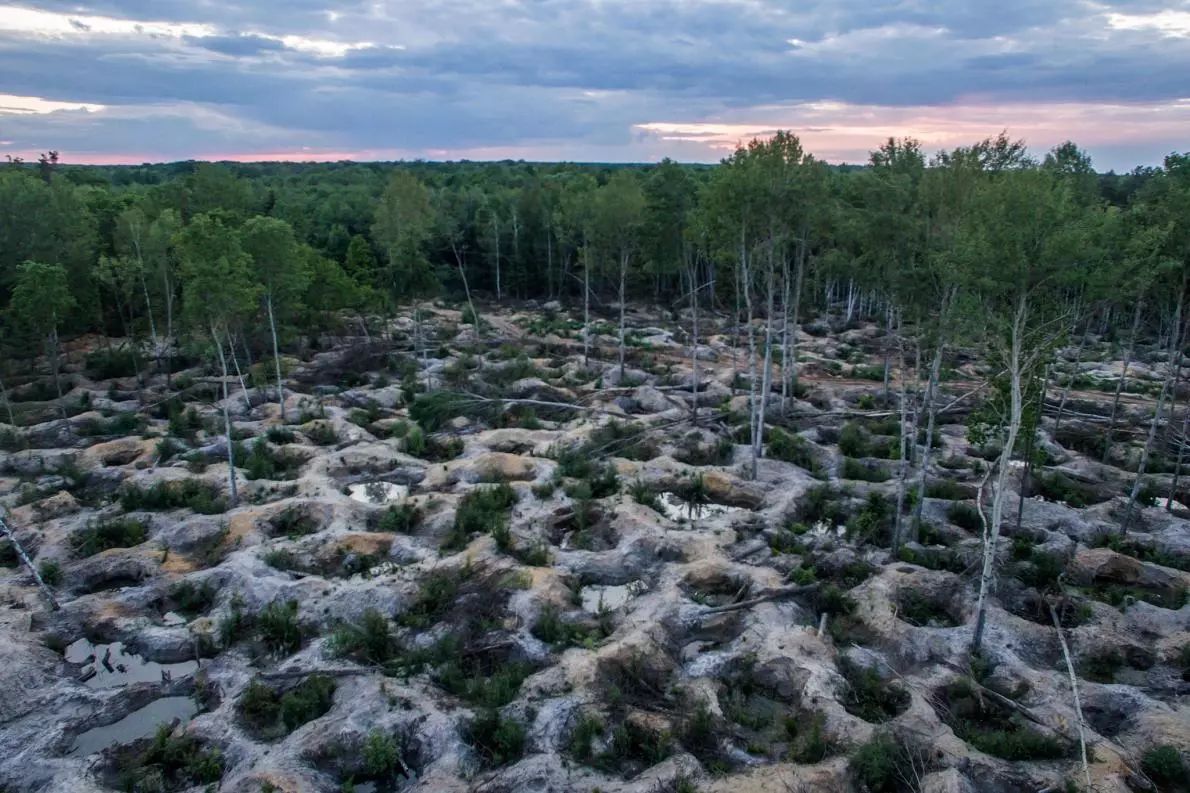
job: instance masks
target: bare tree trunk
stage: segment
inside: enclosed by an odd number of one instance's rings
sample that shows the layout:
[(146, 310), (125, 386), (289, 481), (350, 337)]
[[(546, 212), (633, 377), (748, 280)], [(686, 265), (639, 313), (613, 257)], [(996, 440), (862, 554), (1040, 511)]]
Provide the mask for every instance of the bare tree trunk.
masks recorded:
[(1174, 473), (1172, 477), (1170, 491), (1167, 497), (1165, 506), (1167, 513), (1172, 513), (1173, 504), (1176, 497), (1184, 459), (1184, 454), (1187, 444), (1188, 432), (1190, 432), (1190, 407), (1184, 410), (1181, 436), (1179, 441)]
[(997, 462), (996, 481), (993, 497), (991, 521), (986, 531), (977, 607), (977, 613), (972, 642), (972, 652), (979, 653), (981, 649), (986, 620), (987, 601), (994, 578), (997, 547), (1001, 529), (1003, 511), (1011, 460), (1022, 419), (1023, 409), (1022, 380), (1023, 375), (1022, 338), (1026, 330), (1027, 302), (1023, 291), (1018, 298), (1011, 331), (1009, 363), (1010, 387), (1010, 409), (1006, 441)]
[(500, 254), (500, 240), (498, 219), (494, 211), (492, 217), (495, 254), (495, 280), (497, 301), (501, 303), (502, 297), (501, 271)]
[(1063, 389), (1058, 408), (1055, 420), (1054, 433), (1056, 435), (1060, 428), (1069, 394), (1075, 381), (1078, 376), (1082, 355), (1090, 331), (1089, 327), (1084, 333), (1076, 350), (1074, 366), (1074, 371), (1068, 379)]
[(770, 257), (767, 282), (767, 310), (764, 346), (763, 368), (760, 399), (752, 460), (752, 478), (755, 479), (757, 474), (757, 460), (763, 456), (763, 444), (767, 406), (771, 389), (774, 299), (775, 287), (774, 283), (775, 275), (770, 246)]
[(463, 255), (452, 240), (451, 246), (465, 291), (466, 298), (471, 311), (475, 326), (476, 338), (478, 342), (482, 337), (482, 321), (475, 307), (469, 287)]
[(782, 300), (781, 361), (781, 382), (780, 411), (783, 416), (787, 411), (787, 404), (790, 394), (790, 380), (788, 376), (790, 343), (790, 303), (791, 283), (788, 258), (782, 254)]
[(584, 368), (589, 367), (590, 325), (590, 263), (589, 244), (584, 242), (583, 254), (584, 266), (584, 277), (583, 281), (584, 295), (583, 351)]
[(1, 516), (0, 518), (0, 536), (6, 537), (12, 544), (19, 557), (31, 574), (38, 588), (50, 603), (52, 610), (56, 611), (60, 610), (60, 606), (51, 588), (47, 585), (14, 533)]
[(229, 394), (227, 386), (227, 379), (229, 375), (226, 357), (220, 337), (214, 325), (210, 325), (210, 330), (212, 341), (217, 348), (222, 374), (221, 381), (223, 396), (223, 413), (227, 451), (230, 505), (234, 507), (238, 502), (238, 495), (235, 466), (234, 451), (234, 442), (232, 436), (232, 429), (229, 406)]
[(59, 410), (63, 418), (66, 418), (66, 410), (65, 406), (62, 402), (63, 396), (60, 374), (59, 345), (59, 338), (57, 328), (57, 321), (55, 316), (53, 325), (47, 339), (47, 345), (49, 349), (49, 355), (57, 396)]
[(935, 395), (940, 375), (940, 368), (944, 350), (944, 345), (940, 334), (931, 365), (925, 400), (925, 409), (927, 417), (926, 436), (920, 462), (920, 476), (918, 482), (917, 493), (913, 522), (910, 529), (915, 540), (921, 520), (933, 447), (933, 435), (935, 431), (937, 413)]
[(892, 333), (892, 309), (891, 302), (888, 302), (885, 309), (886, 313), (886, 329), (884, 345), (883, 386), (883, 405), (887, 407), (890, 400), (890, 381), (891, 359), (890, 341)]
[(688, 273), (691, 289), (692, 327), (691, 363), (692, 373), (692, 392), (691, 415), (692, 424), (697, 426), (698, 420), (699, 374), (698, 355), (699, 337), (699, 320), (698, 309), (700, 288), (697, 284), (697, 260), (688, 266)]
[[(1173, 378), (1172, 370), (1166, 374), (1139, 463), (1122, 522), (1121, 529), (1121, 536), (1126, 536), (1129, 528), (1156, 436), (1163, 412), (1165, 400)], [(1173, 339), (1171, 346), (1171, 361), (1175, 352), (1180, 350), (1182, 342), (1182, 324), (1181, 319), (1185, 289), (1184, 281), (1174, 318)], [(1174, 498), (1171, 491), (1168, 499)]]
[(741, 278), (746, 307), (749, 371), (749, 413), (751, 460), (750, 470), (751, 478), (755, 479), (757, 472), (756, 434), (756, 419), (758, 411), (757, 401), (756, 364), (756, 355), (753, 322), (753, 312), (750, 282), (751, 280), (743, 238), (741, 238), (741, 263), (742, 271)]
[(9, 424), (15, 427), (16, 423), (15, 417), (11, 401), (10, 399), (2, 377), (0, 377), (0, 399), (2, 399), (9, 419)]
[(899, 471), (895, 512), (891, 544), (893, 559), (897, 557), (902, 538), (903, 518), (902, 514), (906, 495), (909, 463), (907, 451), (910, 440), (916, 440), (908, 417), (908, 380), (906, 368), (902, 319), (898, 319), (898, 346), (901, 374), (900, 414), (899, 463)]
[(285, 424), (286, 418), (284, 389), (282, 377), (278, 340), (276, 328), (272, 294), (266, 298), (266, 304), (274, 355), (275, 371), (277, 383), (277, 392), (281, 421)]
[(788, 358), (783, 358), (783, 368), (788, 366), (788, 377), (790, 385), (790, 394), (797, 400), (798, 382), (798, 335), (800, 327), (800, 304), (803, 285), (806, 256), (806, 241), (804, 233), (799, 245), (795, 273), (795, 280), (792, 301), (792, 337), (789, 344)]
[(626, 326), (625, 322), (626, 306), (626, 277), (629, 260), (629, 254), (621, 252), (620, 257), (619, 272), (619, 356), (620, 381), (622, 385), (625, 378), (626, 338)]
[(1135, 310), (1129, 343), (1126, 352), (1120, 379), (1117, 385), (1110, 415), (1109, 424), (1105, 436), (1103, 453), (1101, 462), (1105, 464), (1108, 462), (1119, 404), (1133, 354), (1141, 316), (1143, 301), (1138, 299)]
[(1050, 603), (1049, 608), (1052, 620), (1056, 630), (1066, 666), (1068, 677), (1072, 690), (1072, 694), (1077, 721), (1080, 748), (1081, 764), (1087, 790), (1092, 790), (1091, 785), (1086, 740), (1086, 730), (1077, 677), (1066, 640), (1064, 635), (1056, 609)]
[(232, 363), (241, 386), (241, 391), (246, 408), (250, 412), (252, 408), (249, 392), (246, 386), (246, 382), (238, 364), (238, 360), (235, 350), (234, 339), (229, 332), (227, 335), (228, 344), (228, 348), (231, 354)]

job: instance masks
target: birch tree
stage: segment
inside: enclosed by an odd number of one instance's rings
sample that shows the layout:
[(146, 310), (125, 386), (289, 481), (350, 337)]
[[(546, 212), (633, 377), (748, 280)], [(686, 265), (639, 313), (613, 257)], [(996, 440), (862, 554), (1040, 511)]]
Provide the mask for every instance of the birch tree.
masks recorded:
[(282, 422), (286, 421), (284, 388), (278, 338), (277, 315), (292, 310), (306, 288), (309, 278), (305, 257), (301, 255), (291, 226), (283, 220), (261, 216), (247, 220), (240, 232), (244, 252), (251, 258), (253, 275), (261, 283), (260, 296), (268, 323), (271, 339), (279, 409)]
[(222, 393), (222, 407), (227, 453), (230, 503), (234, 506), (238, 501), (238, 496), (228, 382), (230, 375), (225, 344), (230, 342), (230, 329), (238, 319), (250, 313), (258, 298), (260, 287), (251, 276), (252, 259), (242, 248), (239, 236), (235, 229), (227, 227), (219, 218), (204, 214), (198, 216), (178, 234), (177, 243), (181, 261), (183, 282), (183, 307), (188, 320), (196, 331), (207, 334), (220, 365)]

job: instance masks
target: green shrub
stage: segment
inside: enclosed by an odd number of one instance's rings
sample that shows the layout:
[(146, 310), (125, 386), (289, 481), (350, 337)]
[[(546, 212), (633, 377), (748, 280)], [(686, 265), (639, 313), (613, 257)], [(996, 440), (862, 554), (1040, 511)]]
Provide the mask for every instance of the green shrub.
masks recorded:
[(893, 519), (894, 505), (881, 493), (871, 492), (868, 496), (860, 510), (851, 517), (846, 524), (848, 536), (858, 541), (875, 542), (883, 540), (889, 531)]
[(850, 762), (850, 769), (864, 789), (872, 793), (899, 793), (903, 788), (902, 779), (912, 778), (906, 767), (907, 753), (904, 747), (891, 737), (886, 735), (879, 735), (860, 747), (852, 756)]
[(425, 628), (430, 626), (453, 602), (459, 590), (463, 577), (462, 573), (450, 570), (433, 570), (421, 580), (418, 593), (410, 607), (399, 619), (400, 624), (416, 628)]
[(878, 723), (886, 721), (898, 715), (908, 707), (910, 700), (909, 693), (897, 684), (885, 682), (874, 669), (856, 664), (844, 656), (837, 661), (838, 668), (846, 683), (842, 703), (848, 712), (871, 723)]
[(296, 442), (296, 436), (293, 430), (288, 427), (280, 426), (274, 426), (267, 429), (266, 436), (269, 442), (278, 445), (284, 445)]
[(144, 543), (148, 536), (148, 528), (144, 521), (123, 517), (91, 524), (70, 536), (70, 542), (75, 553), (82, 557), (90, 556), (108, 549), (132, 547)]
[(524, 727), (517, 721), (503, 718), (497, 710), (488, 710), (480, 713), (465, 727), (464, 736), (467, 741), (476, 751), (487, 768), (498, 767), (519, 759), (524, 752), (525, 736)]
[(967, 497), (967, 490), (960, 484), (952, 480), (933, 480), (928, 483), (926, 489), (926, 497), (931, 498), (955, 501), (961, 500)]
[(166, 511), (175, 509), (186, 508), (201, 514), (217, 514), (226, 511), (227, 504), (217, 493), (216, 488), (196, 479), (185, 479), (168, 482), (158, 482), (147, 488), (142, 488), (136, 485), (126, 485), (120, 495), (121, 506), (126, 511)]
[(841, 476), (845, 479), (878, 483), (887, 481), (890, 477), (889, 473), (883, 466), (867, 464), (847, 456), (843, 461)]
[(338, 437), (332, 425), (329, 421), (323, 421), (319, 420), (309, 424), (304, 427), (303, 432), (310, 441), (319, 446), (329, 446), (338, 443)]
[(298, 604), (295, 599), (283, 603), (279, 601), (271, 603), (259, 614), (255, 620), (259, 637), (270, 651), (280, 654), (291, 654), (301, 648), (302, 632), (297, 618)]
[(172, 585), (168, 592), (168, 597), (175, 610), (184, 614), (193, 615), (205, 612), (210, 608), (214, 601), (216, 594), (215, 585), (208, 579), (199, 586), (188, 580), (182, 580)]
[(306, 723), (320, 717), (330, 710), (333, 704), (333, 697), (336, 687), (334, 680), (327, 675), (313, 674), (282, 696), (280, 700), (280, 716), (287, 732), (291, 732)]
[(104, 380), (131, 377), (136, 375), (139, 369), (144, 367), (144, 359), (136, 351), (124, 347), (94, 351), (87, 355), (85, 361), (85, 370), (89, 378), (93, 380)]
[(385, 532), (407, 534), (412, 532), (420, 519), (420, 510), (414, 505), (407, 503), (392, 505), (382, 513), (377, 523), (377, 530)]
[(188, 788), (198, 785), (214, 785), (223, 777), (224, 761), (219, 750), (205, 747), (199, 739), (186, 733), (175, 736), (171, 725), (161, 725), (147, 748), (137, 749), (135, 744), (115, 751), (121, 788), (141, 793)]
[(45, 584), (51, 587), (57, 586), (62, 581), (62, 569), (59, 563), (54, 560), (46, 560), (39, 564), (38, 571)]
[(1185, 788), (1187, 783), (1188, 770), (1179, 750), (1173, 745), (1162, 745), (1146, 751), (1141, 760), (1142, 769), (1157, 785), (1166, 786), (1173, 790), (1178, 784)]
[(362, 749), (363, 768), (366, 775), (371, 778), (382, 779), (390, 777), (405, 769), (397, 742), (393, 737), (378, 730), (373, 730), (368, 735)]
[(766, 455), (771, 458), (794, 464), (814, 474), (819, 473), (820, 467), (815, 457), (811, 444), (805, 439), (798, 435), (786, 432), (778, 427), (770, 429)]
[(507, 529), (508, 513), (517, 500), (516, 492), (506, 482), (493, 486), (477, 487), (465, 494), (457, 508), (452, 530), (441, 546), (441, 551), (456, 551), (464, 548), (474, 533), (488, 532), (498, 535)]
[(363, 663), (380, 666), (384, 665), (399, 655), (401, 646), (392, 632), (389, 621), (380, 612), (370, 608), (363, 613), (359, 623), (344, 623), (332, 635), (329, 646), (333, 655), (349, 656)]
[(840, 452), (847, 457), (864, 457), (868, 456), (870, 437), (867, 431), (857, 423), (849, 422), (843, 426), (840, 432), (838, 444)]
[(956, 501), (947, 509), (947, 518), (951, 523), (971, 532), (982, 532), (983, 524), (979, 510), (973, 505)]

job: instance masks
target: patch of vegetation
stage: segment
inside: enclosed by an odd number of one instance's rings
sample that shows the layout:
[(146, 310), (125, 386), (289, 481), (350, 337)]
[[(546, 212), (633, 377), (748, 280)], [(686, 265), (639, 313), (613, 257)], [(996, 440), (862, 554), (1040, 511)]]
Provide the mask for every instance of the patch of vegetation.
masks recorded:
[(172, 585), (168, 591), (168, 599), (175, 611), (191, 616), (204, 613), (213, 605), (216, 595), (216, 590), (212, 581), (206, 580), (201, 584), (196, 584), (189, 580), (181, 580)]
[(320, 717), (331, 709), (336, 685), (333, 679), (327, 675), (313, 674), (303, 680), (295, 686), (283, 692), (257, 679), (251, 681), (237, 703), (237, 711), (257, 736), (265, 740), (273, 740), (287, 735), (303, 725)]
[(871, 492), (860, 509), (846, 523), (848, 536), (860, 542), (883, 542), (888, 537), (892, 522), (894, 507), (888, 498), (878, 492)]
[(142, 544), (148, 537), (148, 527), (146, 522), (127, 517), (123, 517), (91, 523), (85, 528), (74, 533), (70, 538), (70, 544), (77, 555), (87, 557), (109, 549), (133, 547)]
[(276, 445), (284, 445), (296, 442), (296, 434), (291, 428), (283, 426), (272, 426), (266, 432), (266, 437), (268, 441)]
[(293, 478), (300, 464), (285, 455), (274, 452), (265, 438), (257, 438), (246, 454), (242, 446), (236, 451), (236, 459), (239, 467), (244, 469), (246, 478), (250, 480), (284, 480)]
[(932, 480), (927, 483), (925, 495), (929, 498), (957, 501), (967, 498), (969, 494), (968, 488), (953, 480), (943, 479), (939, 480)]
[(886, 682), (873, 668), (859, 665), (844, 656), (839, 658), (837, 666), (846, 683), (842, 703), (848, 712), (871, 723), (881, 723), (897, 716), (908, 708), (910, 701), (910, 694), (898, 684)]
[(1069, 756), (1070, 747), (1057, 739), (1041, 733), (1025, 722), (1022, 716), (988, 697), (980, 695), (971, 682), (962, 678), (947, 686), (944, 693), (945, 705), (944, 719), (952, 728), (956, 735), (978, 750), (1003, 759), (1017, 761), (1058, 759)]
[(304, 536), (317, 532), (320, 527), (319, 522), (306, 510), (297, 506), (290, 506), (270, 520), (271, 535), (292, 538)]
[(1030, 480), (1030, 495), (1040, 496), (1048, 501), (1064, 503), (1075, 508), (1082, 508), (1103, 500), (1096, 495), (1094, 489), (1059, 472), (1037, 472)]
[(375, 523), (376, 530), (383, 532), (409, 534), (413, 532), (421, 518), (421, 511), (414, 505), (408, 502), (389, 506), (379, 517)]
[(547, 604), (542, 610), (531, 629), (532, 636), (556, 648), (563, 648), (571, 646), (583, 646), (591, 648), (598, 642), (610, 634), (612, 627), (609, 620), (600, 619), (594, 626), (574, 623), (564, 620), (556, 607)]
[(442, 552), (453, 552), (463, 549), (474, 534), (487, 532), (497, 536), (506, 530), (510, 510), (517, 500), (516, 492), (506, 482), (497, 485), (474, 488), (465, 494), (457, 508), (452, 529), (441, 545)]
[(786, 432), (777, 427), (770, 428), (766, 456), (794, 464), (817, 476), (821, 474), (821, 467), (817, 460), (811, 443), (799, 435)]
[(122, 437), (139, 434), (143, 431), (146, 425), (144, 417), (134, 412), (123, 412), (107, 418), (93, 418), (80, 421), (76, 427), (76, 431), (80, 436), (89, 437)]
[(199, 739), (184, 732), (176, 735), (170, 725), (162, 725), (147, 746), (135, 744), (118, 749), (114, 755), (120, 788), (131, 793), (153, 793), (183, 790), (198, 785), (214, 785), (223, 777), (224, 760), (219, 749), (206, 747)]
[(1142, 757), (1141, 764), (1142, 769), (1147, 776), (1163, 790), (1185, 790), (1189, 786), (1190, 772), (1178, 749), (1171, 745), (1162, 745), (1148, 750)]
[(979, 510), (974, 505), (955, 501), (947, 510), (947, 519), (953, 524), (970, 532), (982, 532), (983, 525)]
[(61, 582), (63, 574), (61, 566), (56, 560), (47, 560), (40, 563), (38, 567), (38, 572), (45, 584), (51, 587), (55, 587)]
[(269, 651), (281, 655), (288, 655), (300, 649), (302, 641), (302, 630), (297, 618), (298, 604), (295, 599), (283, 602), (276, 601), (268, 605), (255, 619), (258, 636)]
[(144, 359), (135, 350), (124, 347), (93, 351), (88, 354), (85, 360), (85, 371), (91, 380), (105, 380), (130, 377), (135, 376), (144, 365)]
[(880, 734), (856, 750), (850, 758), (850, 770), (862, 787), (869, 793), (911, 793), (918, 790), (916, 781), (925, 769), (919, 769), (920, 763), (915, 762), (915, 753), (902, 743), (887, 734)]
[(320, 446), (330, 446), (338, 443), (338, 437), (332, 424), (328, 421), (319, 420), (308, 424), (303, 427), (303, 434), (314, 444)]
[(135, 485), (126, 485), (121, 492), (120, 501), (122, 508), (128, 512), (140, 510), (147, 511), (165, 511), (185, 508), (200, 514), (218, 514), (226, 511), (227, 505), (214, 486), (196, 479), (184, 479), (182, 480), (158, 482), (146, 488)]
[(897, 595), (897, 614), (898, 618), (912, 625), (923, 627), (956, 627), (960, 623), (943, 604), (917, 590), (909, 588), (903, 588)]
[(1124, 666), (1124, 659), (1118, 649), (1108, 647), (1099, 649), (1085, 658), (1079, 666), (1080, 676), (1093, 681), (1103, 683), (1113, 683), (1117, 672)]
[(498, 710), (486, 710), (477, 715), (465, 728), (463, 732), (464, 738), (476, 751), (485, 767), (492, 768), (501, 766), (519, 759), (523, 755), (525, 742), (525, 730), (523, 725), (517, 721), (502, 716)]
[(888, 481), (891, 476), (887, 469), (880, 465), (867, 463), (847, 456), (843, 461), (841, 477), (845, 479), (877, 483)]

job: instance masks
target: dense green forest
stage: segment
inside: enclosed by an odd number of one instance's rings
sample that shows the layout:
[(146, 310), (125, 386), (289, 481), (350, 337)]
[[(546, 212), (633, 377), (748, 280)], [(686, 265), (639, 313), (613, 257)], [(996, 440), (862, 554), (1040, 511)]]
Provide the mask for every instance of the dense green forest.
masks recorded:
[[(793, 271), (803, 280), (802, 301), (851, 300), (854, 311), (882, 312), (907, 285), (938, 284), (942, 273), (962, 269), (998, 280), (1013, 278), (1007, 247), (1020, 247), (1023, 268), (1058, 268), (1064, 299), (1098, 306), (1112, 319), (1156, 288), (1156, 301), (1172, 299), (1166, 278), (1185, 263), (1186, 233), (1176, 221), (1185, 214), (1189, 164), (1184, 156), (1171, 156), (1163, 169), (1139, 169), (1125, 176), (1095, 174), (1086, 155), (1069, 143), (1033, 160), (1021, 144), (1002, 137), (928, 158), (915, 141), (889, 141), (864, 168), (835, 168), (818, 161), (791, 135), (743, 147), (718, 167), (677, 165), (623, 166), (518, 163), (214, 164), (188, 162), (130, 167), (70, 166), (52, 160), (0, 169), (0, 304), (7, 309), (9, 340), (39, 323), (23, 312), (18, 285), (63, 272), (68, 286), (59, 312), (62, 331), (102, 330), (112, 335), (167, 336), (202, 325), (186, 306), (201, 260), (224, 258), (250, 296), (271, 295), (287, 326), (314, 322), (318, 314), (340, 308), (377, 309), (418, 296), (444, 293), (461, 299), (468, 289), (492, 298), (581, 300), (587, 282), (597, 306), (616, 298), (622, 285), (628, 299), (670, 303), (689, 292), (690, 277), (709, 286), (698, 295), (709, 307), (734, 308), (741, 264), (760, 287), (772, 267), (779, 282)], [(266, 300), (245, 300), (249, 314), (264, 316)], [(1048, 265), (1034, 254), (1061, 241), (1066, 249), (1053, 251)], [(267, 273), (269, 257), (285, 260), (277, 274)], [(1142, 323), (1156, 332), (1156, 314), (1146, 310)], [(52, 269), (24, 270), (27, 260)], [(1011, 215), (1032, 206), (1032, 218)]]

